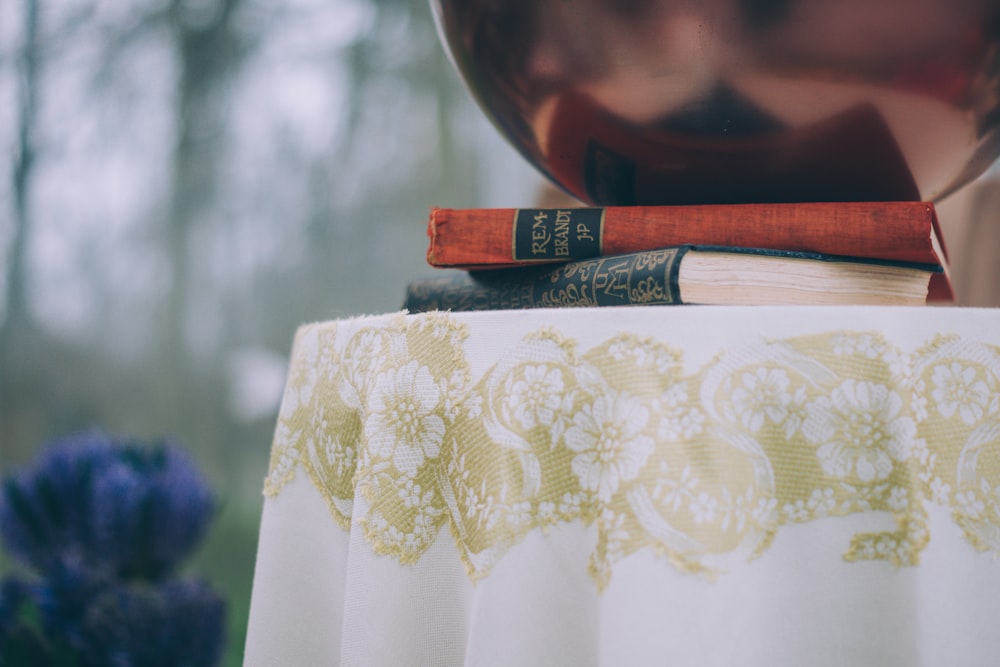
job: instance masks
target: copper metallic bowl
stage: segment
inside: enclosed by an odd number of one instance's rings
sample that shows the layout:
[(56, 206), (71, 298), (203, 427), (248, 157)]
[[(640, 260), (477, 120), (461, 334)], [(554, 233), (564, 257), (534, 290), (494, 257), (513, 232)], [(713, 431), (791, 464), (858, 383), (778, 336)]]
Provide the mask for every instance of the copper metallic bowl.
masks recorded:
[(470, 90), (499, 130), (532, 164), (578, 199), (601, 205), (925, 199), (937, 201), (981, 174), (1000, 153), (1000, 0), (431, 0), (442, 39)]

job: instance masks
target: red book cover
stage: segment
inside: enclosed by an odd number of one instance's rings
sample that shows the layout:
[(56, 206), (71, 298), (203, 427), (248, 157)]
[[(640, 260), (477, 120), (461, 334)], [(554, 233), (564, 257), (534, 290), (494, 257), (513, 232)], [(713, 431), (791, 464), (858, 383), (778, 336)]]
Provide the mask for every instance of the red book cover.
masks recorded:
[(492, 209), (431, 209), (428, 227), (430, 242), (427, 258), (431, 266), (469, 269), (498, 268), (534, 263), (553, 263), (689, 244), (799, 251), (943, 267), (932, 279), (929, 300), (953, 300), (945, 250), (933, 203), (897, 200), (893, 202), (857, 202), (652, 206), (613, 206), (593, 208), (535, 209), (496, 208)]

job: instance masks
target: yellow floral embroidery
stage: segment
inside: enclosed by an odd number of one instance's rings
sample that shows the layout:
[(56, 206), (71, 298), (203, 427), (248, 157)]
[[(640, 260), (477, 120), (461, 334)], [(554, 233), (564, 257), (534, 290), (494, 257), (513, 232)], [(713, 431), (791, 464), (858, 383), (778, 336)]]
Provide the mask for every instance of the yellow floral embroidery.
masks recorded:
[(464, 351), (467, 329), (446, 313), (394, 317), (370, 326), (350, 328), (349, 340), (334, 323), (305, 326), (297, 334), (289, 379), (275, 435), (265, 493), (274, 497), (302, 469), (325, 497), (334, 518), (346, 529), (360, 500), (366, 508), (356, 520), (377, 552), (414, 563), (447, 526), (473, 579), (485, 576), (507, 549), (532, 531), (577, 520), (598, 528), (589, 568), (599, 586), (610, 580), (616, 562), (641, 549), (651, 549), (685, 571), (716, 575), (763, 553), (782, 525), (878, 511), (893, 519), (893, 529), (855, 535), (844, 551), (847, 560), (884, 560), (900, 566), (915, 565), (929, 538), (925, 503), (948, 506), (974, 549), (1000, 554), (1000, 348), (953, 336), (940, 336), (914, 352), (905, 354), (876, 333), (831, 333), (751, 344), (725, 351), (695, 373), (684, 373), (682, 353), (656, 340), (623, 334), (581, 353), (575, 342), (548, 328), (517, 341), (475, 381)]

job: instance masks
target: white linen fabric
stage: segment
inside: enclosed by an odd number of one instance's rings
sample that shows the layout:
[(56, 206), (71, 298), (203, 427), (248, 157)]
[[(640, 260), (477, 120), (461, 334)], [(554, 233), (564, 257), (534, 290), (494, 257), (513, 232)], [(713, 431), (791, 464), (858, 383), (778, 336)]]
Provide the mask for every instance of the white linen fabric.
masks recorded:
[(245, 659), (246, 665), (994, 665), (1000, 662), (1000, 331), (1000, 310), (947, 308), (670, 306), (662, 307), (383, 315), (307, 325), (298, 331), (268, 471)]

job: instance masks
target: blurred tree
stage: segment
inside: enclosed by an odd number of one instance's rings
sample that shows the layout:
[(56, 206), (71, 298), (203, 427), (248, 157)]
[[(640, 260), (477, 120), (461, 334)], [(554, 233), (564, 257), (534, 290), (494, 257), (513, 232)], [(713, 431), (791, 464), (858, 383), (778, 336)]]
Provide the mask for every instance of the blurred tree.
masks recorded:
[(0, 254), (0, 464), (27, 460), (47, 440), (94, 425), (138, 437), (175, 436), (191, 447), (219, 492), (223, 509), (199, 564), (229, 596), (231, 645), (226, 664), (240, 665), (261, 501), (260, 494), (288, 350), (295, 328), (305, 321), (398, 309), (406, 280), (427, 269), (423, 257), (428, 206), (484, 204), (484, 192), (524, 202), (535, 182), (512, 151), (499, 142), (466, 94), (439, 46), (428, 5), (410, 0), (159, 0), (62, 0), (1, 0), (0, 5), (0, 104), (13, 113), (0, 113)]
[(11, 331), (28, 325), (26, 286), (26, 251), (30, 217), (29, 206), (29, 189), (36, 150), (34, 128), (36, 119), (39, 82), (38, 72), (39, 60), (38, 0), (23, 0), (22, 45), (18, 54), (20, 75), (17, 88), (17, 103), (14, 110), (15, 118), (16, 143), (14, 149), (11, 192), (13, 201), (12, 222), (8, 275), (5, 282), (7, 292), (4, 301), (6, 308), (6, 324), (1, 334), (12, 335)]
[(38, 42), (38, 0), (24, 0), (22, 8), (21, 46), (17, 52), (4, 54), (6, 59), (17, 58), (16, 100), (13, 106), (13, 134), (11, 178), (9, 193), (11, 204), (7, 273), (4, 277), (4, 318), (0, 331), (0, 457), (3, 457), (3, 442), (9, 442), (9, 434), (4, 427), (13, 420), (13, 407), (17, 398), (15, 389), (16, 373), (21, 369), (14, 364), (13, 351), (20, 347), (20, 341), (31, 337), (31, 321), (28, 315), (26, 279), (26, 250), (30, 226), (29, 191), (35, 157), (35, 120), (37, 111), (39, 51)]
[(192, 293), (202, 269), (194, 265), (191, 250), (194, 230), (211, 219), (220, 177), (220, 164), (226, 159), (227, 92), (230, 81), (238, 76), (241, 61), (250, 46), (249, 36), (237, 30), (233, 24), (242, 0), (172, 0), (167, 11), (178, 65), (175, 99), (175, 138), (164, 246), (168, 259), (171, 286), (158, 329), (164, 337), (157, 349), (165, 358), (160, 383), (166, 389), (161, 406), (164, 416), (173, 421), (184, 418), (184, 386), (189, 373), (186, 333), (192, 319), (189, 314)]

